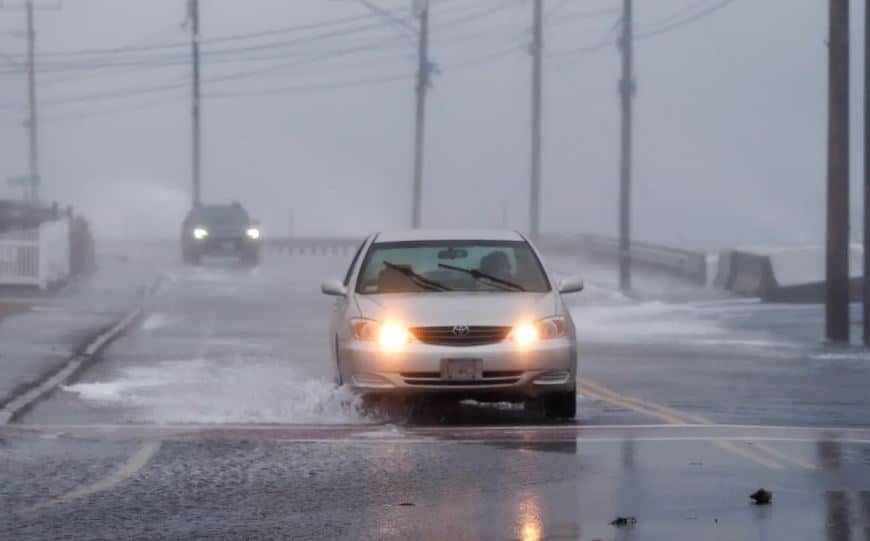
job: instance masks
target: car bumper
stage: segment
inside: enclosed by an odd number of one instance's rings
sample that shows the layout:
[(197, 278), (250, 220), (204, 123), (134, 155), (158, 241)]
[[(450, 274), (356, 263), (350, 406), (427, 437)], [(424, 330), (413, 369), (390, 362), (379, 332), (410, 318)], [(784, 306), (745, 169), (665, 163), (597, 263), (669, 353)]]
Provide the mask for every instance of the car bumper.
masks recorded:
[[(418, 343), (409, 344), (403, 352), (385, 353), (374, 343), (353, 340), (338, 344), (344, 382), (354, 390), (365, 393), (384, 394), (455, 394), (469, 396), (482, 396), (531, 398), (555, 392), (573, 391), (576, 385), (577, 369), (577, 358), (576, 342), (568, 339), (545, 340), (531, 349), (520, 350), (510, 341), (484, 346), (460, 347), (437, 346)], [(446, 372), (445, 362), (452, 359), (474, 359), (480, 361), (481, 371), (474, 380), (452, 380)]]

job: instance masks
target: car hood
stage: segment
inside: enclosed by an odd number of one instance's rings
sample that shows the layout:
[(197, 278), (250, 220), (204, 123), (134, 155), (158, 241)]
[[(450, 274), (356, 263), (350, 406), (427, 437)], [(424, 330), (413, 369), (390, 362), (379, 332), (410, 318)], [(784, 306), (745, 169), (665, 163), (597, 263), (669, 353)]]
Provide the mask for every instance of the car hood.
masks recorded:
[(470, 325), (501, 326), (514, 325), (517, 321), (543, 318), (557, 314), (558, 296), (554, 293), (448, 293), (425, 293), (356, 295), (357, 303), (362, 317), (378, 320), (395, 319), (403, 322), (409, 326), (425, 326)]

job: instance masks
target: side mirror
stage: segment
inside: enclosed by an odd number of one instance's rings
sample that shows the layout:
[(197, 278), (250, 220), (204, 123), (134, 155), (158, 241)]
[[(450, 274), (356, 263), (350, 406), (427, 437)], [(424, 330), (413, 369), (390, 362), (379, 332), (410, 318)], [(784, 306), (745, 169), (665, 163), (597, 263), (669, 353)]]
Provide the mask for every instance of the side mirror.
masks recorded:
[(584, 283), (582, 277), (578, 275), (574, 275), (565, 278), (560, 281), (558, 286), (559, 292), (565, 294), (579, 292), (584, 289)]
[(347, 295), (347, 289), (341, 281), (337, 280), (331, 280), (321, 283), (321, 290), (323, 294), (331, 296), (343, 297)]

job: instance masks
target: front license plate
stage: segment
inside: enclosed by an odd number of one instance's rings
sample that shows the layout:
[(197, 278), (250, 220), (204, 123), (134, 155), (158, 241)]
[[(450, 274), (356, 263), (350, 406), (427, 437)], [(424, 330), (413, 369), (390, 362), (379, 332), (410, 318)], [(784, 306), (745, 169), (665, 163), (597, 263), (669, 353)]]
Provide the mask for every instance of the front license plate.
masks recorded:
[(224, 252), (230, 252), (234, 251), (235, 246), (234, 242), (230, 241), (227, 241), (223, 243), (223, 248)]
[(442, 375), (445, 379), (453, 381), (470, 381), (482, 378), (482, 361), (479, 359), (445, 359), (442, 363)]

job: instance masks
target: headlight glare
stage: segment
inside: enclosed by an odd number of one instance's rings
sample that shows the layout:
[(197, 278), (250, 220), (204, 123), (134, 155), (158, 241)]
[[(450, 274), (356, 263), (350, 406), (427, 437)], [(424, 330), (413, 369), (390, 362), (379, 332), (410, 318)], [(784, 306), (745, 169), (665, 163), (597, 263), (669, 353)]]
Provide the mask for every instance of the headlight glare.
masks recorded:
[(372, 320), (359, 318), (351, 320), (351, 328), (354, 338), (361, 341), (376, 342), (384, 351), (391, 352), (400, 351), (405, 345), (411, 341), (412, 336), (407, 327), (399, 323), (392, 321), (380, 322)]
[(201, 240), (207, 237), (208, 236), (208, 232), (205, 228), (201, 227), (197, 227), (193, 229), (193, 235), (197, 240)]
[(528, 347), (540, 341), (562, 337), (566, 335), (568, 326), (566, 319), (563, 317), (554, 317), (532, 322), (526, 322), (515, 325), (511, 333), (511, 337), (517, 346), (522, 347)]
[(512, 332), (512, 336), (515, 343), (520, 347), (527, 347), (537, 342), (540, 338), (539, 329), (535, 323), (522, 323), (515, 326)]
[(394, 322), (384, 322), (379, 326), (378, 333), (378, 344), (386, 351), (398, 351), (402, 349), (404, 345), (410, 341), (410, 333), (406, 327)]
[(250, 239), (255, 240), (259, 239), (261, 234), (259, 229), (254, 227), (253, 227), (246, 229), (246, 234)]

